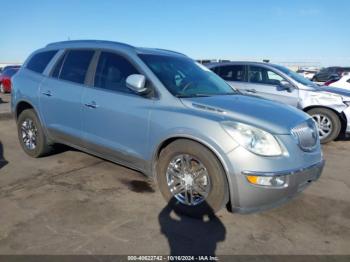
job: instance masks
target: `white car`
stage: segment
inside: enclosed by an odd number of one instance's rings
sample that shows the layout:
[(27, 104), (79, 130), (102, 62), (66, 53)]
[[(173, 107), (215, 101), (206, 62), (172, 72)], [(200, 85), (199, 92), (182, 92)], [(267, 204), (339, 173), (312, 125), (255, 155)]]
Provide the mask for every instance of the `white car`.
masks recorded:
[(329, 86), (334, 87), (341, 88), (345, 89), (350, 90), (350, 74), (346, 74), (337, 81), (330, 84)]
[(299, 69), (297, 72), (297, 73), (310, 80), (312, 79), (317, 72), (317, 70), (309, 69)]

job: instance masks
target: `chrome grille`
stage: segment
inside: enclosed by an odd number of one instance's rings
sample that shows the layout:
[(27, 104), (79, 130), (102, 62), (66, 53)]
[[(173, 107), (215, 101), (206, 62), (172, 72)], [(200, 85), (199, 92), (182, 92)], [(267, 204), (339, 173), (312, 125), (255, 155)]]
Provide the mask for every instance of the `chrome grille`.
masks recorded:
[(309, 120), (293, 128), (291, 131), (292, 134), (298, 142), (298, 143), (300, 147), (303, 151), (310, 151), (314, 150), (318, 143), (318, 133), (317, 128), (314, 121), (310, 118)]

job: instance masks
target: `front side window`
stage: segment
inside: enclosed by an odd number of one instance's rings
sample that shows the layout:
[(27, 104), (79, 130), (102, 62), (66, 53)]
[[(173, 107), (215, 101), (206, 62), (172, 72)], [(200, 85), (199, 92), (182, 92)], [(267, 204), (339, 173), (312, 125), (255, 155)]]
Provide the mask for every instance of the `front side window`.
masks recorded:
[(67, 54), (67, 55), (64, 59), (63, 65), (61, 69), (60, 70), (58, 78), (61, 79), (81, 84), (84, 84), (86, 76), (91, 60), (93, 56), (94, 52), (93, 50), (70, 50)]
[(42, 74), (44, 71), (46, 67), (53, 57), (58, 51), (57, 50), (53, 50), (51, 51), (47, 51), (38, 53), (33, 56), (27, 64), (26, 68), (32, 71)]
[(226, 95), (237, 94), (238, 92), (231, 87), (222, 79), (213, 72), (204, 66), (192, 60), (185, 57), (179, 57), (162, 55), (140, 54), (139, 56), (143, 61), (151, 70), (168, 90), (172, 94), (177, 97), (213, 96), (216, 95)]
[(250, 66), (249, 68), (249, 72), (248, 76), (249, 82), (254, 83), (272, 85), (280, 85), (281, 81), (284, 80), (281, 76), (274, 72), (266, 68), (257, 66)]
[(224, 66), (220, 67), (219, 75), (225, 80), (230, 81), (244, 81), (244, 66), (242, 65), (227, 65), (229, 66)]
[(133, 74), (140, 74), (136, 69), (128, 60), (121, 56), (113, 53), (107, 52), (102, 52), (99, 58), (99, 62), (98, 63), (94, 81), (94, 86), (104, 89), (115, 91), (129, 93), (133, 93), (126, 85), (126, 81), (127, 77)]

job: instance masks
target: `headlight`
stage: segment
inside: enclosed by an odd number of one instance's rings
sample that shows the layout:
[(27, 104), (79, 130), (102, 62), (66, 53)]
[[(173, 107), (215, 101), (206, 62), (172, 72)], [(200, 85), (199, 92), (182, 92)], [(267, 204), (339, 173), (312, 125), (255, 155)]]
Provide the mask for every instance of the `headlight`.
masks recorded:
[(222, 125), (225, 130), (235, 141), (248, 150), (256, 154), (266, 156), (277, 156), (282, 154), (282, 150), (279, 144), (273, 135), (267, 132), (255, 127), (248, 125), (236, 122), (227, 121), (222, 123)]

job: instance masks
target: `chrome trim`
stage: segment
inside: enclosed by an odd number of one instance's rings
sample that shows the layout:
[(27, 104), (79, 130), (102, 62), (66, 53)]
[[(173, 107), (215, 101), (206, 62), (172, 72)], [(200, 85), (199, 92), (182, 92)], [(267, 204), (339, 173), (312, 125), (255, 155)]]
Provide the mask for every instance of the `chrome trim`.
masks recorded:
[(319, 162), (315, 164), (309, 165), (311, 166), (303, 167), (298, 169), (294, 169), (281, 171), (268, 172), (252, 171), (242, 171), (242, 174), (248, 176), (246, 175), (261, 176), (283, 176), (296, 174), (307, 170), (315, 168), (319, 168), (323, 169), (323, 168), (325, 164), (325, 160), (324, 159)]

